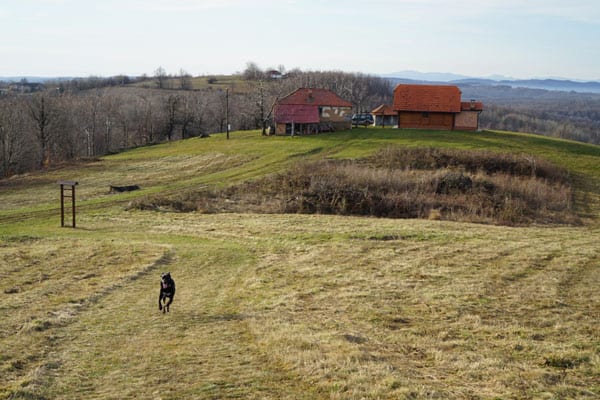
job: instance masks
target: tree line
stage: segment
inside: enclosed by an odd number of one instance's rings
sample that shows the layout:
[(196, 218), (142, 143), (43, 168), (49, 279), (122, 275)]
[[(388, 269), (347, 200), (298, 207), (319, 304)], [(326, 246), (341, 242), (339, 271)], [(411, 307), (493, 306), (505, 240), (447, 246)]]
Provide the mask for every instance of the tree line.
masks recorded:
[[(285, 75), (285, 79), (269, 80), (262, 72), (253, 76), (244, 73), (238, 78), (246, 80), (244, 88), (231, 87), (226, 96), (226, 88), (206, 87), (194, 90), (190, 75), (182, 71), (177, 75), (168, 75), (159, 67), (153, 77), (128, 78), (124, 77), (77, 79), (47, 83), (46, 90), (27, 94), (12, 93), (0, 95), (0, 178), (79, 159), (97, 157), (135, 147), (225, 132), (227, 120), (234, 130), (261, 129), (266, 134), (272, 121), (273, 106), (276, 101), (299, 87), (315, 87), (331, 89), (352, 103), (357, 112), (371, 109), (382, 103), (391, 101), (392, 88), (390, 82), (382, 78), (361, 74), (294, 70)], [(150, 87), (141, 87), (134, 84), (145, 81)], [(247, 70), (255, 67), (249, 63)]]
[(216, 92), (209, 95), (195, 92), (185, 93), (168, 93), (140, 89), (132, 90), (125, 88), (105, 88), (79, 92), (46, 92), (23, 96), (11, 96), (0, 99), (0, 175), (4, 177), (40, 168), (45, 168), (57, 163), (89, 157), (96, 157), (134, 147), (203, 135), (212, 130), (218, 131), (224, 120), (225, 106)]
[(484, 111), (481, 115), (480, 122), (480, 127), (484, 129), (492, 129), (531, 133), (595, 144), (600, 144), (600, 95), (591, 93), (565, 92), (540, 89), (522, 88), (515, 88), (507, 86), (475, 85), (462, 84), (460, 88), (464, 98), (475, 98), (484, 102)]
[(595, 102), (583, 102), (579, 104), (566, 104), (561, 101), (542, 104), (537, 103), (505, 105), (487, 104), (480, 120), (480, 127), (484, 129), (492, 129), (531, 133), (594, 144), (600, 144), (600, 99)]

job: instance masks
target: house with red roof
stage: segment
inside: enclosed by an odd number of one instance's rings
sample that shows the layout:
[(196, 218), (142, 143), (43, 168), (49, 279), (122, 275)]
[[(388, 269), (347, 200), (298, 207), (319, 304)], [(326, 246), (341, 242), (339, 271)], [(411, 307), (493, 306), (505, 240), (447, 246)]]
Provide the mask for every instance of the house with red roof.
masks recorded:
[(299, 88), (290, 94), (277, 101), (274, 108), (275, 135), (298, 135), (313, 134), (328, 131), (351, 129), (352, 104), (328, 89), (308, 88)]
[(394, 90), (394, 97), (392, 109), (398, 114), (398, 128), (406, 128), (452, 130), (478, 130), (479, 122), (479, 115), (483, 109), (483, 103), (474, 101), (468, 102), (461, 102), (461, 92), (457, 86), (440, 85), (399, 84)]

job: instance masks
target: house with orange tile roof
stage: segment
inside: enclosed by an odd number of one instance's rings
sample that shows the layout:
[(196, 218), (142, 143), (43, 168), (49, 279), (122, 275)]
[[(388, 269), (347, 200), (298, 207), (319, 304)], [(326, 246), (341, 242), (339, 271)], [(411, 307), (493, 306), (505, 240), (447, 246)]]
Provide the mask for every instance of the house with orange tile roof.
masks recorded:
[(433, 85), (399, 84), (394, 90), (394, 97), (392, 109), (398, 114), (398, 128), (406, 128), (452, 130), (478, 130), (479, 116), (483, 109), (483, 103), (474, 101), (468, 102), (461, 102), (461, 92), (457, 86), (443, 85)]
[(310, 88), (299, 88), (276, 102), (274, 109), (275, 135), (298, 135), (313, 134), (328, 131), (351, 129), (352, 104), (328, 89)]

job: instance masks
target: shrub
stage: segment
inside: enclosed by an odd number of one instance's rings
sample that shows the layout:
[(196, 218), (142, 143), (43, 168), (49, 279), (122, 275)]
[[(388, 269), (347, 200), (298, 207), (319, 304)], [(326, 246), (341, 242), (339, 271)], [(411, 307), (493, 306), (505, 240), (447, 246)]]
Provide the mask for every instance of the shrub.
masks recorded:
[(486, 151), (428, 148), (389, 147), (380, 151), (370, 158), (370, 162), (381, 167), (393, 169), (417, 169), (428, 170), (448, 168), (461, 169), (471, 173), (481, 171), (489, 175), (503, 173), (515, 176), (532, 176), (554, 182), (567, 183), (570, 179), (567, 171), (550, 163), (545, 160), (527, 155), (505, 154)]
[(451, 171), (446, 173), (438, 180), (434, 183), (435, 187), (435, 193), (439, 194), (464, 193), (472, 189), (473, 183), (471, 178), (465, 175), (461, 172)]

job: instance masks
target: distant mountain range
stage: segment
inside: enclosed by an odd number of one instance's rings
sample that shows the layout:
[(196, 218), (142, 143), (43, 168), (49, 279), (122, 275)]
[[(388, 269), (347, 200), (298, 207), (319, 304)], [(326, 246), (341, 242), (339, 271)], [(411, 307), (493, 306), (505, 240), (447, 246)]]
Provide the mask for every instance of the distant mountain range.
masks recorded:
[(455, 74), (447, 73), (423, 73), (415, 71), (403, 71), (382, 75), (395, 83), (450, 83), (458, 85), (501, 86), (506, 86), (514, 88), (524, 88), (571, 92), (588, 93), (595, 93), (600, 94), (600, 81), (590, 81), (584, 82), (558, 78), (536, 79), (530, 79), (522, 80), (496, 75), (491, 76), (487, 78), (478, 78)]

